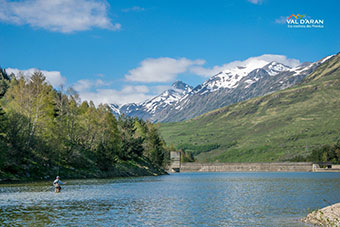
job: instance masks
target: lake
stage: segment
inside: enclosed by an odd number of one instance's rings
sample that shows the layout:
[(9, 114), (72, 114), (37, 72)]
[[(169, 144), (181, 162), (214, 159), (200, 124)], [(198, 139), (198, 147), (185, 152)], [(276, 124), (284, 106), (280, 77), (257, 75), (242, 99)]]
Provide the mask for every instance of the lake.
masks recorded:
[(52, 182), (43, 182), (23, 184), (0, 185), (0, 226), (7, 225), (38, 225), (99, 226), (307, 226), (298, 220), (305, 216), (308, 212), (340, 201), (340, 173), (215, 173), (180, 173), (165, 176), (109, 179), (69, 180), (63, 188), (61, 193), (57, 194), (53, 192)]

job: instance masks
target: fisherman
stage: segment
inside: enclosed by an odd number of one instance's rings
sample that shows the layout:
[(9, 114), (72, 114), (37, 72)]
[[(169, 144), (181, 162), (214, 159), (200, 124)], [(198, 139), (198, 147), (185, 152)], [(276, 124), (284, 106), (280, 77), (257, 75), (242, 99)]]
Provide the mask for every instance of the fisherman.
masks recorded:
[(60, 182), (60, 178), (61, 177), (57, 176), (53, 183), (53, 184), (55, 188), (55, 192), (58, 193), (60, 192), (61, 188), (60, 184), (61, 185), (62, 184), (66, 184), (66, 181), (65, 183), (61, 181)]

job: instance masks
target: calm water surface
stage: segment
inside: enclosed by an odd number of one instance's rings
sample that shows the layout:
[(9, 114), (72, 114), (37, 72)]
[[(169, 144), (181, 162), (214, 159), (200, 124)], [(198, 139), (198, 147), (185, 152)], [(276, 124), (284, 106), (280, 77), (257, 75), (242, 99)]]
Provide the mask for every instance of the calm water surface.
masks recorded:
[(326, 206), (330, 203), (340, 202), (340, 173), (182, 173), (166, 176), (118, 179), (82, 180), (73, 180), (63, 187), (62, 193), (54, 194), (51, 182), (9, 185), (0, 185), (0, 226), (12, 225), (53, 226), (147, 226), (306, 226), (298, 221), (311, 210)]

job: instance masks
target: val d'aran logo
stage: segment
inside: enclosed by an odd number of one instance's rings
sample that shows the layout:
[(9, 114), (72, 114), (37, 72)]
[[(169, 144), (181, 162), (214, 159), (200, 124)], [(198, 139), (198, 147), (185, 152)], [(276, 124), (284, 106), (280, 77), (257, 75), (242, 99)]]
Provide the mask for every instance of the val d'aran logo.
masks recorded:
[(324, 28), (324, 19), (316, 19), (308, 17), (304, 14), (292, 14), (287, 18), (286, 22), (288, 26), (288, 28)]

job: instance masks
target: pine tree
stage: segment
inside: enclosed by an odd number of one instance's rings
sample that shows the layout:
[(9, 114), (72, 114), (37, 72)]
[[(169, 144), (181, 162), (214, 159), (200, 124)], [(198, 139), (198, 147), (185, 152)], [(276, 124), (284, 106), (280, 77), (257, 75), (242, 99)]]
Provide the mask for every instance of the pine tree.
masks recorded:
[(5, 70), (0, 67), (0, 98), (2, 98), (5, 94), (9, 86), (10, 78), (6, 72)]

